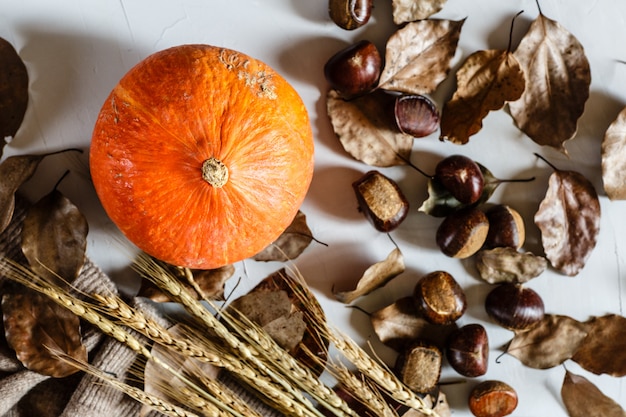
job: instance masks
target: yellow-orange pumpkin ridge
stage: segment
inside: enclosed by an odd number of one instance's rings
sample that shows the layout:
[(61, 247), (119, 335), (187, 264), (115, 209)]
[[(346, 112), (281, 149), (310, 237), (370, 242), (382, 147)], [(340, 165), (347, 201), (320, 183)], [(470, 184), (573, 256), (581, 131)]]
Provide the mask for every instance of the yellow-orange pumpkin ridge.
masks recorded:
[(133, 67), (116, 85), (104, 103), (95, 124), (90, 150), (90, 170), (96, 192), (107, 214), (129, 240), (151, 256), (174, 265), (200, 269), (212, 269), (236, 262), (254, 255), (276, 240), (291, 222), (303, 202), (312, 178), (314, 157), (313, 137), (306, 107), (293, 87), (269, 66), (241, 52), (215, 46), (198, 44), (177, 46), (155, 53)]

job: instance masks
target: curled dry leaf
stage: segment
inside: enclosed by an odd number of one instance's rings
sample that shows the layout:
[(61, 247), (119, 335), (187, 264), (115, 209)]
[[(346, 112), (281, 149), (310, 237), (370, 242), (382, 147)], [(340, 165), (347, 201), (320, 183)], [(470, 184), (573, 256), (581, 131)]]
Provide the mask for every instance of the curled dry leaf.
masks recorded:
[(271, 244), (252, 258), (257, 261), (273, 261), (284, 262), (296, 259), (309, 245), (313, 239), (312, 233), (306, 221), (306, 216), (302, 211), (298, 211), (293, 221), (279, 237), (276, 241)]
[(572, 359), (585, 369), (596, 374), (607, 374), (616, 377), (626, 376), (626, 318), (619, 315), (610, 314), (600, 317), (594, 317), (586, 322), (588, 334), (579, 347)]
[(335, 292), (334, 294), (338, 301), (346, 304), (350, 304), (359, 297), (366, 295), (388, 283), (392, 279), (402, 273), (405, 269), (404, 258), (402, 252), (396, 247), (387, 257), (385, 260), (374, 264), (367, 269), (359, 280), (355, 289), (351, 291), (345, 291)]
[(524, 73), (517, 60), (511, 52), (499, 50), (477, 51), (469, 56), (457, 72), (457, 89), (452, 98), (444, 106), (441, 119), (441, 140), (446, 140), (456, 144), (464, 144), (468, 142), (470, 137), (482, 129), (482, 121), (490, 111), (500, 109), (508, 102), (517, 100), (522, 94), (525, 88), (525, 80)]
[[(205, 299), (221, 300), (224, 296), (224, 284), (234, 275), (235, 269), (234, 265), (227, 265), (220, 268), (208, 270), (190, 270), (195, 286), (190, 285), (189, 280), (185, 278), (179, 269), (172, 267), (175, 274), (179, 279), (183, 280), (185, 286), (198, 300)], [(143, 279), (139, 290), (137, 296), (150, 299), (155, 302), (168, 302), (172, 301), (168, 294), (161, 290), (149, 280)]]
[(626, 417), (626, 411), (615, 401), (607, 396), (585, 377), (566, 371), (561, 390), (561, 397), (570, 417), (587, 417), (591, 416), (614, 417)]
[(5, 293), (2, 297), (2, 307), (5, 336), (7, 341), (25, 367), (32, 371), (45, 375), (57, 378), (61, 378), (76, 373), (79, 369), (65, 361), (60, 359), (49, 349), (60, 351), (77, 360), (84, 362), (88, 361), (86, 348), (82, 343), (79, 318), (68, 310), (58, 305), (45, 296), (26, 289), (18, 289)]
[(478, 271), (482, 279), (491, 284), (504, 283), (502, 282), (524, 283), (540, 275), (546, 270), (548, 263), (546, 258), (534, 254), (530, 252), (522, 252), (510, 247), (498, 247), (491, 249), (485, 249), (478, 252), (475, 257), (475, 263)]
[(32, 177), (41, 161), (46, 157), (54, 154), (58, 152), (35, 155), (18, 155), (10, 156), (0, 163), (0, 232), (4, 231), (10, 222), (15, 208), (15, 193), (22, 184)]
[(12, 138), (17, 132), (23, 121), (28, 104), (29, 94), (28, 88), (29, 80), (27, 69), (24, 63), (12, 45), (4, 39), (0, 38), (0, 139), (2, 139), (2, 147), (0, 147), (0, 157), (2, 154), (2, 150), (8, 138)]
[(457, 327), (455, 324), (447, 325), (437, 325), (429, 323), (426, 319), (422, 317), (418, 311), (416, 301), (411, 297), (404, 297), (389, 305), (378, 310), (371, 314), (370, 319), (374, 330), (380, 341), (386, 345), (398, 351), (402, 350), (408, 343), (417, 339), (426, 339), (431, 340), (439, 346), (443, 347), (448, 336)]
[(395, 100), (391, 95), (379, 91), (348, 101), (342, 100), (336, 91), (330, 90), (327, 96), (327, 110), (333, 129), (344, 149), (354, 158), (369, 165), (384, 167), (404, 164), (409, 159), (413, 143), (413, 137), (402, 133), (398, 129), (393, 118), (392, 110)]
[(564, 151), (563, 143), (575, 135), (577, 128), (577, 122), (584, 110), (585, 104), (589, 96), (591, 78), (590, 67), (582, 46), (577, 39), (557, 22), (540, 14), (533, 22), (514, 54), (526, 74), (527, 86), (521, 98), (509, 104), (511, 114), (518, 127), (535, 142), (541, 145), (552, 147)]
[(40, 276), (54, 282), (59, 280), (70, 283), (78, 276), (85, 262), (85, 254), (87, 243), (88, 224), (85, 217), (75, 205), (59, 191), (55, 189), (30, 207), (24, 220), (22, 232), (22, 250), (29, 263), (32, 270)]
[(602, 142), (602, 176), (604, 189), (610, 200), (626, 200), (626, 108), (624, 108), (613, 123), (609, 127), (606, 132)]
[(568, 316), (546, 314), (543, 319), (527, 331), (517, 332), (507, 347), (507, 353), (517, 358), (526, 366), (538, 369), (548, 369), (561, 364), (572, 357), (587, 335), (586, 325)]
[(431, 94), (446, 77), (450, 69), (451, 62), (455, 54), (464, 20), (457, 21), (430, 19), (409, 23), (390, 36), (386, 44), (385, 63), (379, 81), (379, 88), (413, 94)]
[(404, 23), (412, 22), (426, 19), (433, 15), (441, 10), (447, 1), (448, 0), (428, 0), (424, 1), (406, 0), (392, 0), (392, 14), (393, 20), (396, 25), (400, 25)]
[(592, 183), (578, 172), (557, 170), (550, 175), (548, 189), (534, 217), (534, 221), (541, 231), (541, 238), (546, 257), (554, 268), (569, 276), (576, 276), (585, 265), (596, 244), (600, 228), (601, 207), (596, 191)]

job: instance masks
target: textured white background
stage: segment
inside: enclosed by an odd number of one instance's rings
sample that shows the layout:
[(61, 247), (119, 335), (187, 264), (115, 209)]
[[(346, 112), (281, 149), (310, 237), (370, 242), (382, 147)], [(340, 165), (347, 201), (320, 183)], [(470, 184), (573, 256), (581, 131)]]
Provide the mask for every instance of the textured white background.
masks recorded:
[[(30, 103), (23, 125), (4, 155), (79, 147), (88, 150), (92, 127), (101, 104), (118, 79), (138, 61), (157, 50), (184, 43), (207, 43), (236, 49), (267, 62), (286, 77), (301, 94), (309, 110), (316, 140), (316, 169), (312, 187), (303, 207), (315, 237), (329, 246), (314, 244), (295, 262), (319, 298), (330, 320), (361, 343), (371, 342), (381, 357), (392, 363), (393, 353), (378, 343), (365, 314), (334, 301), (331, 288), (350, 288), (367, 266), (383, 259), (394, 247), (389, 237), (374, 230), (357, 211), (351, 183), (370, 168), (346, 155), (331, 131), (325, 110), (325, 83), (321, 68), (332, 54), (356, 40), (371, 39), (383, 50), (386, 39), (393, 31), (390, 1), (376, 0), (373, 18), (364, 28), (351, 32), (340, 29), (328, 19), (326, 0), (53, 0), (1, 0), (0, 5), (0, 35), (14, 45), (30, 70)], [(569, 315), (580, 320), (608, 313), (624, 314), (622, 303), (625, 298), (626, 202), (610, 202), (603, 193), (600, 169), (600, 143), (606, 129), (626, 103), (626, 47), (626, 4), (621, 0), (545, 0), (540, 3), (545, 15), (560, 22), (582, 42), (591, 65), (591, 93), (575, 139), (566, 144), (570, 156), (539, 147), (517, 130), (505, 110), (493, 113), (484, 120), (484, 128), (463, 147), (437, 141), (436, 135), (415, 141), (414, 163), (431, 173), (439, 157), (459, 152), (479, 160), (501, 178), (536, 176), (534, 183), (501, 186), (493, 200), (510, 204), (525, 216), (528, 236), (526, 249), (540, 253), (539, 232), (531, 220), (545, 192), (550, 169), (532, 155), (538, 151), (562, 169), (577, 169), (593, 182), (601, 196), (602, 219), (599, 243), (582, 274), (572, 279), (550, 271), (528, 284), (542, 295), (548, 312)], [(521, 401), (514, 416), (566, 416), (559, 394), (565, 368), (530, 370), (508, 355), (495, 360), (512, 334), (491, 324), (482, 306), (489, 287), (478, 280), (471, 261), (452, 260), (440, 254), (433, 242), (438, 221), (416, 211), (426, 196), (426, 179), (410, 168), (386, 168), (382, 171), (398, 181), (412, 203), (411, 215), (392, 236), (405, 255), (407, 271), (383, 289), (356, 303), (370, 312), (409, 294), (418, 278), (440, 268), (452, 273), (466, 290), (470, 306), (460, 324), (479, 322), (487, 327), (492, 351), (487, 375), (463, 384), (444, 387), (456, 417), (470, 416), (465, 403), (469, 390), (481, 379), (501, 379), (516, 387)], [(89, 180), (87, 155), (63, 155), (45, 160), (35, 176), (22, 189), (32, 200), (44, 196), (67, 168), (73, 171), (59, 188), (78, 205), (90, 221), (89, 256), (120, 283), (131, 290), (137, 285), (127, 273), (131, 250), (121, 247), (118, 233), (102, 211)], [(451, 0), (436, 17), (450, 19), (467, 18), (461, 34), (457, 62), (478, 49), (506, 49), (511, 19), (518, 11), (525, 10), (516, 22), (513, 44), (517, 43), (538, 11), (535, 1)], [(622, 379), (591, 375), (568, 361), (567, 368), (590, 379), (619, 404), (626, 405), (626, 385)], [(237, 274), (243, 281), (238, 292), (249, 288), (281, 264), (239, 263)], [(451, 95), (454, 84), (451, 78), (434, 96), (440, 106)], [(443, 381), (458, 378), (447, 365), (443, 372)]]

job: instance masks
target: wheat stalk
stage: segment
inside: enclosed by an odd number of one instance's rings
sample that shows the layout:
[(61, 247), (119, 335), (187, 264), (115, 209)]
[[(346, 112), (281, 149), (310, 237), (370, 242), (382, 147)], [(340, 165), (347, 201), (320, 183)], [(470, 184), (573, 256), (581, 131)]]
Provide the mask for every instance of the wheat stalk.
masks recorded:
[[(153, 281), (158, 287), (167, 292), (178, 302), (194, 317), (202, 322), (206, 327), (212, 331), (243, 359), (255, 366), (262, 374), (267, 376), (282, 387), (285, 393), (292, 397), (294, 409), (290, 410), (291, 415), (323, 417), (323, 415), (300, 390), (292, 385), (283, 373), (277, 372), (267, 363), (261, 359), (261, 355), (255, 346), (245, 343), (235, 336), (229, 329), (207, 310), (203, 304), (190, 294), (188, 290), (173, 276), (155, 261), (145, 255), (140, 255), (135, 265), (139, 273), (145, 278)], [(346, 415), (339, 410), (331, 409), (338, 417)]]
[(74, 314), (94, 325), (103, 333), (122, 343), (136, 353), (142, 356), (147, 360), (151, 360), (160, 366), (169, 371), (201, 394), (209, 401), (235, 416), (244, 417), (227, 406), (218, 402), (213, 396), (204, 392), (194, 383), (184, 376), (174, 371), (165, 363), (155, 356), (144, 346), (142, 342), (123, 328), (105, 317), (95, 308), (87, 302), (68, 294), (66, 290), (48, 282), (28, 268), (10, 259), (4, 259), (4, 262), (0, 263), (0, 271), (6, 277), (46, 296), (58, 304), (66, 308)]

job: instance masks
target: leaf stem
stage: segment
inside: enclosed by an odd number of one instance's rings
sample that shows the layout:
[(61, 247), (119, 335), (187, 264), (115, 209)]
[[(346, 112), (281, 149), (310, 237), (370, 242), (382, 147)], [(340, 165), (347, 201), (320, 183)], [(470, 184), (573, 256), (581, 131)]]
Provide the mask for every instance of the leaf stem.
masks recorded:
[(511, 22), (510, 30), (509, 35), (509, 39), (507, 49), (507, 53), (509, 53), (511, 52), (512, 44), (513, 33), (514, 23), (517, 17), (518, 17), (525, 11), (521, 10), (514, 16)]
[(538, 153), (534, 153), (535, 156), (540, 159), (556, 171), (560, 171), (558, 168), (545, 158), (539, 154)]
[(396, 151), (396, 156), (406, 163), (409, 166), (417, 171), (421, 174), (430, 179), (431, 179), (435, 176), (427, 173), (414, 164), (408, 159), (406, 158)]

